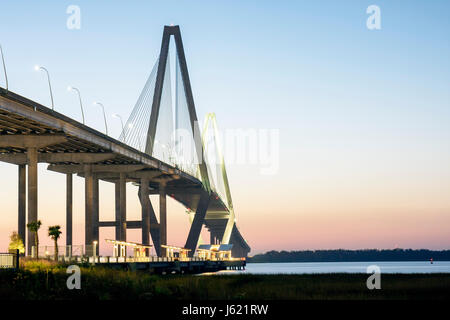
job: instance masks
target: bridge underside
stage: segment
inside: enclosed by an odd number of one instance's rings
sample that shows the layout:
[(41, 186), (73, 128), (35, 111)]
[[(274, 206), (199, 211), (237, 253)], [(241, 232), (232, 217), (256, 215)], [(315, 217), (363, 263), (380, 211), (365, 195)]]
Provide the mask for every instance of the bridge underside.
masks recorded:
[[(116, 240), (124, 240), (127, 228), (141, 228), (143, 243), (149, 243), (149, 233), (152, 237), (155, 247), (165, 243), (167, 235), (165, 200), (166, 196), (172, 197), (197, 214), (192, 225), (205, 225), (218, 240), (225, 227), (229, 213), (221, 199), (213, 191), (207, 197), (201, 181), (181, 171), (127, 145), (35, 102), (0, 88), (0, 161), (19, 165), (19, 198), (18, 231), (23, 240), (27, 239), (28, 254), (35, 240), (30, 234), (26, 235), (26, 221), (30, 222), (38, 220), (37, 207), (37, 163), (49, 163), (48, 169), (67, 175), (67, 194), (66, 227), (67, 245), (72, 245), (72, 175), (76, 174), (85, 178), (85, 192), (86, 198), (85, 213), (85, 244), (89, 245), (94, 241), (98, 241), (100, 227), (116, 227)], [(116, 217), (114, 221), (99, 221), (98, 196), (98, 180), (114, 183), (116, 187)], [(142, 204), (142, 221), (128, 221), (126, 217), (126, 202), (125, 185), (130, 182), (140, 185), (149, 185), (139, 195)], [(233, 255), (237, 257), (246, 256), (250, 249), (235, 225), (232, 232)], [(158, 220), (148, 198), (152, 194), (159, 194), (163, 210)], [(197, 232), (192, 228), (187, 243), (195, 251), (198, 238)]]

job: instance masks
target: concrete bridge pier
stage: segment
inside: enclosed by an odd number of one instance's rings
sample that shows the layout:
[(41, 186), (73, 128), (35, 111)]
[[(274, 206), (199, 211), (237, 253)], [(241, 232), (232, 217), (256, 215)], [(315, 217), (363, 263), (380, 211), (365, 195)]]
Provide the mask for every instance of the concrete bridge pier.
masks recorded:
[(115, 184), (115, 240), (126, 241), (127, 220), (126, 219), (126, 180), (127, 176), (125, 172), (120, 172), (118, 175), (118, 180), (116, 177)]
[(67, 257), (72, 255), (72, 250), (71, 250), (73, 243), (72, 244), (73, 238), (72, 240), (73, 220), (73, 174), (71, 173), (67, 173), (66, 176), (66, 231), (66, 248), (67, 246), (68, 250), (66, 253)]
[(146, 177), (142, 177), (140, 180), (140, 194), (142, 210), (142, 244), (149, 245), (150, 243), (150, 217), (149, 210), (150, 212), (149, 203), (149, 179)]
[[(92, 168), (92, 164), (84, 164), (85, 186), (85, 234), (86, 254), (91, 255), (94, 253), (93, 248), (96, 247), (95, 252), (98, 256), (99, 248), (99, 180), (95, 173), (93, 172)], [(90, 247), (93, 250), (89, 250)]]
[(119, 224), (120, 240), (125, 241), (126, 241), (127, 220), (126, 219), (126, 175), (124, 172), (120, 172), (119, 179)]
[(94, 174), (93, 179), (93, 204), (92, 225), (92, 236), (93, 242), (96, 242), (95, 249), (95, 255), (98, 256), (99, 254), (99, 248), (100, 244), (99, 239), (99, 181), (98, 177)]
[[(159, 185), (159, 189), (160, 211), (160, 245), (167, 245), (167, 214), (166, 183), (162, 180)], [(166, 248), (161, 248), (161, 254), (162, 258), (167, 256), (167, 252)]]
[[(37, 150), (34, 146), (33, 148), (27, 148), (28, 172), (28, 222), (34, 222), (38, 220), (38, 174), (37, 167), (38, 161), (37, 154)], [(28, 255), (31, 255), (32, 250), (32, 246), (36, 245), (33, 233), (28, 230), (27, 237), (28, 237), (27, 244), (27, 249)]]
[(18, 167), (18, 234), (24, 243), (25, 246), (26, 232), (26, 164), (19, 164)]
[(92, 255), (92, 253), (88, 246), (93, 244), (93, 222), (94, 200), (94, 177), (92, 171), (92, 166), (89, 164), (84, 164), (85, 188), (85, 243), (86, 247), (85, 250), (87, 255)]
[(120, 204), (120, 185), (118, 180), (114, 182), (115, 184), (115, 239), (118, 240), (122, 240), (121, 237), (120, 218), (121, 214), (120, 209), (121, 209)]

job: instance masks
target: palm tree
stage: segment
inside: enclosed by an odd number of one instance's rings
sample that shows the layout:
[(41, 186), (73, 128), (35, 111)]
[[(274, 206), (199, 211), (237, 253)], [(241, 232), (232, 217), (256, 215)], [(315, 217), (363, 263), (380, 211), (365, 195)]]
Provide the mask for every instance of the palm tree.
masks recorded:
[(35, 234), (35, 238), (36, 254), (36, 258), (39, 258), (39, 244), (38, 231), (40, 228), (41, 224), (42, 224), (40, 220), (36, 220), (38, 221), (31, 222), (27, 224), (28, 229)]
[(48, 235), (53, 239), (55, 243), (54, 258), (55, 261), (58, 261), (58, 247), (57, 242), (62, 232), (60, 231), (61, 227), (58, 225), (54, 225), (56, 226), (50, 226), (48, 229)]

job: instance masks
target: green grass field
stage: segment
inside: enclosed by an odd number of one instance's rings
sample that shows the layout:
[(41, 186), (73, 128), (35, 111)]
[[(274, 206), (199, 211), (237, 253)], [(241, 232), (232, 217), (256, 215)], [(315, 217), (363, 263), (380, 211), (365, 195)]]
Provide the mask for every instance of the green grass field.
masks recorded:
[(382, 274), (381, 279), (381, 290), (368, 290), (366, 286), (367, 274), (281, 275), (168, 275), (162, 276), (150, 275), (143, 272), (121, 271), (86, 266), (81, 268), (81, 290), (67, 290), (66, 281), (69, 276), (66, 272), (66, 266), (52, 264), (48, 262), (28, 262), (22, 265), (18, 272), (7, 270), (0, 270), (0, 299), (60, 300), (75, 299), (164, 299), (233, 300), (302, 300), (347, 299), (358, 300), (381, 299), (450, 299), (450, 274)]

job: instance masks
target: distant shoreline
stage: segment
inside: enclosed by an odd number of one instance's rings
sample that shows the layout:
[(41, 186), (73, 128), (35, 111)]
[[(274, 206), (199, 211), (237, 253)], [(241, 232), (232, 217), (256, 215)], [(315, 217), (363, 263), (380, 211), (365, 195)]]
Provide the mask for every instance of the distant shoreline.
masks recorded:
[(302, 262), (306, 263), (325, 262), (412, 262), (435, 261), (450, 261), (450, 250), (432, 250), (422, 249), (418, 250), (408, 249), (376, 250), (377, 249), (355, 250), (347, 250), (341, 249), (339, 250), (291, 251), (270, 251), (263, 254), (258, 254), (247, 258), (247, 263), (277, 263)]

